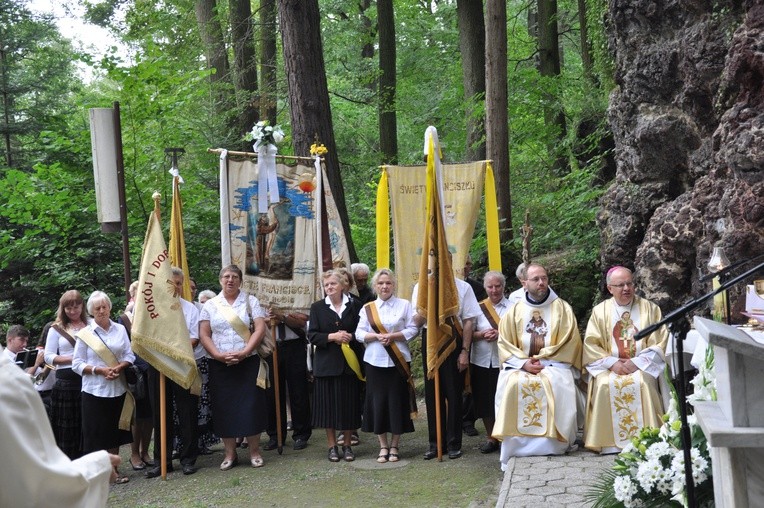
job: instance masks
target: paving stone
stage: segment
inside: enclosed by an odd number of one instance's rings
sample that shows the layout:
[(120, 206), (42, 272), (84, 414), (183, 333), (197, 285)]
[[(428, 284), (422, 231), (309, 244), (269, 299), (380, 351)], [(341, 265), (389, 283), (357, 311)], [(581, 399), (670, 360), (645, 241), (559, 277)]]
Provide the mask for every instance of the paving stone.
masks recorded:
[(547, 485), (533, 489), (531, 493), (535, 495), (543, 495), (546, 497), (554, 496), (555, 500), (559, 495), (565, 495), (565, 487), (557, 486), (551, 484), (547, 484)]
[(532, 479), (534, 480), (526, 480), (517, 482), (513, 481), (511, 483), (511, 490), (520, 489), (533, 489), (545, 486), (548, 483), (544, 480)]

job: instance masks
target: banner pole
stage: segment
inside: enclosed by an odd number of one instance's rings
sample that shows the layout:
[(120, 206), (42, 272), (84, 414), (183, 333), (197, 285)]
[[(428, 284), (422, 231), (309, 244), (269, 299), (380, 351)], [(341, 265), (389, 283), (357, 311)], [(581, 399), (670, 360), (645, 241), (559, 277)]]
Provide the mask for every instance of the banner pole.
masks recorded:
[(276, 414), (277, 450), (280, 456), (283, 452), (283, 440), (281, 414), (280, 389), (280, 382), (278, 356), (278, 343), (277, 330), (275, 318), (271, 318), (271, 331), (274, 342), (274, 346), (272, 356), (273, 362), (275, 406)]
[(435, 388), (436, 414), (436, 428), (437, 450), (438, 461), (442, 462), (443, 458), (442, 439), (442, 427), (441, 429), (442, 416), (441, 411), (440, 384), (439, 367), (435, 372), (434, 382)]
[(165, 481), (167, 478), (167, 443), (166, 420), (166, 394), (165, 390), (166, 386), (166, 381), (165, 374), (159, 371), (159, 383), (160, 423), (160, 434), (161, 456), (161, 478)]

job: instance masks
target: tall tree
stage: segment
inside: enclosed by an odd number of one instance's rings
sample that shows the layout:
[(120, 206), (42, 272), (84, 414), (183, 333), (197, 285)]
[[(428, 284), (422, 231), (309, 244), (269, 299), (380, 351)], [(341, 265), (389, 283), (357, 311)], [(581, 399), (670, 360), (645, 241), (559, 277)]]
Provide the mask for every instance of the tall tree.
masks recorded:
[(467, 150), (466, 155), (468, 160), (482, 160), (486, 158), (485, 134), (485, 127), (480, 103), (484, 100), (486, 87), (485, 26), (482, 0), (457, 0), (457, 7), (460, 51), (462, 60), (462, 77), (466, 109), (467, 141)]
[(277, 120), (277, 75), (276, 71), (277, 51), (276, 37), (277, 37), (276, 0), (261, 0), (259, 13), (260, 17), (260, 75), (261, 79), (260, 96), (260, 114), (273, 126)]
[(358, 260), (351, 235), (341, 173), (333, 129), (321, 37), (319, 8), (317, 0), (278, 0), (278, 10), (280, 22), (285, 67), (288, 84), (293, 146), (297, 155), (308, 155), (311, 145), (317, 139), (326, 146), (328, 151), (325, 156), (328, 180), (343, 226), (352, 260)]
[(210, 78), (215, 89), (216, 95), (215, 103), (217, 111), (222, 114), (226, 114), (229, 109), (228, 95), (225, 90), (225, 84), (230, 83), (230, 67), (216, 0), (195, 0), (195, 13), (201, 38), (205, 48), (207, 67), (215, 71)]
[(593, 58), (591, 45), (588, 34), (588, 25), (586, 0), (577, 0), (578, 4), (579, 35), (580, 39), (582, 65), (584, 77), (591, 84), (596, 84), (593, 69)]
[(252, 13), (250, 0), (229, 0), (229, 11), (234, 61), (234, 82), (237, 101), (239, 134), (243, 135), (259, 120), (259, 112), (255, 103), (255, 97), (258, 88), (257, 65), (255, 54), (255, 42), (254, 25), (252, 21)]
[[(549, 78), (558, 78), (561, 72), (559, 42), (558, 15), (557, 0), (537, 0), (538, 18), (538, 37), (539, 69), (541, 76)], [(549, 132), (547, 145), (549, 152), (554, 158), (554, 169), (557, 174), (562, 174), (566, 172), (567, 164), (566, 160), (559, 148), (566, 136), (567, 129), (565, 115), (555, 94), (547, 91), (544, 95), (544, 111), (545, 123)]]
[(393, 0), (377, 0), (377, 13), (379, 37), (379, 124), (380, 146), (383, 162), (393, 164), (397, 163), (398, 152), (397, 133), (396, 92), (397, 75), (396, 70), (396, 49), (395, 24)]
[(72, 107), (65, 102), (71, 91), (79, 85), (79, 80), (72, 79), (74, 67), (72, 62), (77, 58), (70, 44), (60, 36), (51, 17), (34, 13), (25, 7), (26, 1), (0, 0), (0, 128), (2, 163), (9, 167), (23, 167), (31, 161), (30, 154), (34, 151), (32, 145), (42, 130), (51, 130), (54, 123), (61, 122), (60, 116), (64, 107)]
[(485, 16), (486, 38), (486, 145), (487, 157), (492, 160), (497, 190), (497, 200), (499, 209), (500, 229), (500, 240), (504, 245), (513, 239), (511, 208), (508, 115), (507, 62), (507, 11), (506, 0), (487, 0)]

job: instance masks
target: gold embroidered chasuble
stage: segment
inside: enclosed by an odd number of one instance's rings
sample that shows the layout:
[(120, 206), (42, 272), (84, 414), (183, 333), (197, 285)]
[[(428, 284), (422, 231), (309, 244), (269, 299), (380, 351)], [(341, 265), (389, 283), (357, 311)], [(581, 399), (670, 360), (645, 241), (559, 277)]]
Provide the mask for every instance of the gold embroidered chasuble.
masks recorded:
[[(582, 344), (575, 317), (571, 306), (555, 296), (555, 300), (541, 305), (532, 305), (523, 300), (510, 308), (500, 321), (498, 342), (499, 356), (502, 367), (496, 395), (496, 420), (492, 436), (501, 440), (509, 436), (530, 437), (543, 437), (566, 443), (575, 438), (576, 417), (575, 387), (570, 366), (580, 369)], [(512, 357), (523, 359), (535, 358), (551, 362), (537, 375), (515, 368), (507, 368), (504, 362)], [(538, 353), (531, 355), (532, 349), (538, 349)], [(540, 348), (538, 343), (543, 337), (543, 344)]]
[[(598, 451), (610, 447), (624, 448), (642, 427), (660, 427), (664, 411), (657, 380), (654, 376), (641, 370), (629, 375), (619, 375), (609, 370), (603, 370), (589, 380), (584, 438), (586, 448)], [(606, 357), (623, 358), (627, 356), (633, 358), (653, 352), (663, 361), (668, 338), (668, 331), (665, 326), (643, 339), (635, 342), (622, 332), (622, 317), (627, 309), (617, 306), (612, 298), (601, 303), (594, 308), (587, 326), (584, 341), (583, 364), (587, 366)], [(646, 299), (635, 296), (633, 303), (628, 309), (633, 327), (638, 331), (662, 319), (659, 307)]]

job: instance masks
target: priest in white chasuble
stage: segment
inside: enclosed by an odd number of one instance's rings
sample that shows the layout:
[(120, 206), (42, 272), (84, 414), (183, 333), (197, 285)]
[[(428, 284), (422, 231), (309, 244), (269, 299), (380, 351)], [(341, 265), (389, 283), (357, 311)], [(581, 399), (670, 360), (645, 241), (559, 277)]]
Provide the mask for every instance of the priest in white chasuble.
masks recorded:
[(574, 380), (579, 374), (582, 344), (575, 316), (569, 304), (558, 297), (550, 287), (547, 273), (543, 265), (531, 264), (526, 267), (526, 293), (524, 299), (516, 303), (502, 318), (499, 325), (498, 349), (501, 366), (496, 394), (496, 420), (492, 436), (502, 441), (500, 462), (504, 471), (511, 456), (522, 456), (564, 454), (575, 443), (577, 428), (577, 395)]
[(634, 335), (639, 331), (661, 320), (661, 312), (657, 305), (636, 295), (632, 272), (623, 266), (609, 269), (606, 280), (607, 288), (613, 297), (597, 305), (593, 310), (585, 332), (583, 362), (590, 376), (587, 400), (584, 439), (586, 448), (603, 453), (619, 453), (643, 427), (661, 427), (664, 410), (659, 385), (664, 384), (665, 350), (668, 339), (668, 332), (665, 326), (639, 341), (634, 341)]

